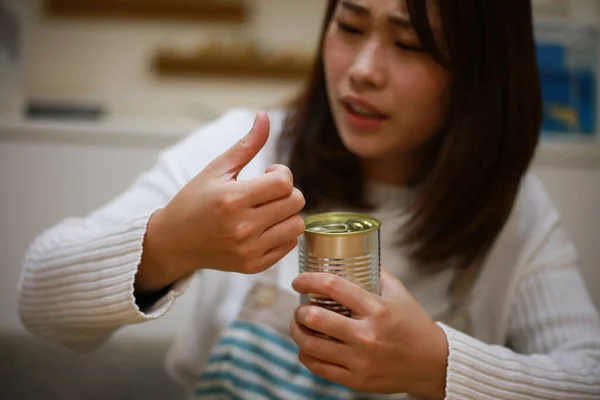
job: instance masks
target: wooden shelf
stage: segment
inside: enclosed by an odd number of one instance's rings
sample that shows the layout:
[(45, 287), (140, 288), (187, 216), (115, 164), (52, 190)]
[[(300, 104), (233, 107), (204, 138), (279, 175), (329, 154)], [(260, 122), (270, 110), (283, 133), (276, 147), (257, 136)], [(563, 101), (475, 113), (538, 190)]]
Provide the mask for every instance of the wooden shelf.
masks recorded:
[(52, 17), (108, 19), (135, 19), (158, 20), (198, 21), (210, 21), (234, 23), (240, 23), (247, 20), (249, 9), (243, 1), (194, 0), (45, 0), (44, 5), (45, 14)]
[(293, 57), (284, 55), (269, 57), (263, 57), (251, 51), (227, 54), (228, 53), (214, 53), (209, 51), (186, 55), (164, 50), (158, 52), (153, 61), (152, 66), (155, 73), (163, 77), (211, 77), (274, 79), (303, 79), (307, 77), (312, 67), (312, 59), (308, 57)]

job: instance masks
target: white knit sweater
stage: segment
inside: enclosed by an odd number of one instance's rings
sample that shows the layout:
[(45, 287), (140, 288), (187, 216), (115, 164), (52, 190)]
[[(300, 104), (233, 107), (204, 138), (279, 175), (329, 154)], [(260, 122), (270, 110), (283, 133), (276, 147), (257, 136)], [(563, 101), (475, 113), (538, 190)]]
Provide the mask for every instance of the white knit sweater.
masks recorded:
[[(449, 344), (447, 399), (600, 399), (600, 319), (587, 293), (576, 264), (576, 253), (561, 226), (559, 216), (538, 181), (531, 175), (524, 180), (517, 204), (474, 285), (469, 302), (450, 319), (439, 322), (447, 336)], [(44, 232), (35, 240), (26, 254), (20, 285), (19, 311), (24, 325), (35, 334), (77, 349), (86, 350), (96, 348), (121, 326), (160, 318), (188, 287), (189, 280), (180, 282), (149, 310), (138, 310), (133, 293), (133, 283), (142, 252), (142, 244), (148, 218), (158, 208), (164, 205), (196, 174), (209, 162), (247, 132), (252, 124), (254, 113), (236, 109), (162, 153), (156, 167), (143, 175), (123, 194), (105, 206), (85, 217), (66, 220)], [(234, 318), (255, 277), (206, 270), (202, 272), (194, 317), (188, 324), (184, 335), (175, 342), (168, 359), (168, 369), (175, 377), (188, 384), (193, 383), (221, 329)], [(452, 303), (448, 292), (455, 273), (446, 271), (433, 276), (424, 275), (411, 265), (393, 245), (394, 233), (404, 221), (403, 210), (390, 204), (401, 204), (403, 191), (373, 185), (371, 194), (381, 203), (374, 215), (385, 221), (382, 236), (382, 263), (397, 276), (431, 315), (436, 317), (447, 313)], [(282, 126), (283, 112), (271, 112), (272, 134), (265, 148), (239, 176), (244, 179), (259, 175), (275, 158), (274, 146)], [(281, 269), (279, 285), (287, 291), (297, 272), (297, 262), (295, 251), (274, 267)]]

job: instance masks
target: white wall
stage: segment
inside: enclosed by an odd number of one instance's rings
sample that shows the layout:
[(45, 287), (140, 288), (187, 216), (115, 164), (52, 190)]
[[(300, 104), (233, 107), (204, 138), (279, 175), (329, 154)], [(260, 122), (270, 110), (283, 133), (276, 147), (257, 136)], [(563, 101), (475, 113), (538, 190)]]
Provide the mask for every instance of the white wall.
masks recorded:
[(27, 75), (28, 94), (87, 97), (100, 100), (116, 115), (182, 116), (186, 117), (215, 115), (233, 106), (265, 107), (287, 98), (298, 88), (299, 81), (264, 81), (212, 79), (192, 80), (159, 79), (151, 74), (150, 67), (151, 57), (157, 49), (166, 45), (193, 50), (197, 45), (216, 39), (228, 42), (238, 42), (243, 38), (253, 38), (260, 46), (287, 51), (294, 49), (310, 51), (316, 43), (325, 2), (321, 0), (255, 0), (248, 3), (253, 7), (251, 22), (241, 26), (194, 23), (173, 23), (117, 21), (110, 22), (60, 21), (45, 18), (40, 14), (39, 5), (31, 10), (37, 14), (37, 22), (31, 34)]

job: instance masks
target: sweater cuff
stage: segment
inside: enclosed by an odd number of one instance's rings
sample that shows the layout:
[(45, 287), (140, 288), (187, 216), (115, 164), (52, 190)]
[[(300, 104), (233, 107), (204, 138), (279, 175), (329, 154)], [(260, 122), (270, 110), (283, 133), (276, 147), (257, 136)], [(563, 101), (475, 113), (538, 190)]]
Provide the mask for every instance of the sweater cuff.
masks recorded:
[(193, 278), (193, 274), (186, 277), (174, 283), (164, 295), (155, 300), (152, 304), (145, 308), (141, 309), (135, 296), (134, 286), (135, 280), (142, 257), (143, 251), (143, 245), (148, 223), (151, 217), (159, 209), (157, 208), (145, 216), (133, 221), (133, 226), (140, 224), (143, 228), (138, 241), (134, 245), (132, 250), (135, 254), (135, 263), (132, 271), (128, 268), (123, 270), (123, 278), (127, 281), (128, 295), (127, 305), (130, 310), (130, 321), (125, 320), (126, 323), (135, 323), (149, 321), (159, 318), (167, 312), (173, 305), (177, 297), (181, 296), (188, 288)]
[(148, 307), (140, 309), (134, 297), (134, 302), (139, 311), (144, 315), (147, 320), (158, 318), (168, 311), (173, 304), (176, 298), (184, 294), (191, 283), (194, 275), (192, 274), (174, 283), (166, 293), (155, 301)]
[(139, 252), (138, 260), (135, 266), (135, 270), (129, 286), (130, 290), (132, 306), (142, 316), (145, 321), (159, 318), (169, 310), (177, 298), (185, 293), (193, 280), (194, 274), (191, 274), (174, 283), (159, 297), (155, 299), (146, 307), (141, 308), (138, 300), (135, 295), (134, 284), (143, 253), (143, 243), (147, 229), (147, 225), (151, 217), (160, 208), (157, 208), (142, 219), (144, 228), (138, 250)]
[[(23, 274), (20, 286), (20, 311), (23, 321), (28, 328), (44, 336), (55, 336), (54, 330), (61, 331), (68, 329), (74, 331), (111, 331), (124, 325), (144, 322), (162, 316), (191, 283), (191, 276), (177, 282), (167, 294), (143, 312), (137, 305), (134, 293), (134, 282), (142, 256), (143, 244), (148, 221), (155, 211), (115, 226), (107, 232), (106, 227), (99, 236), (93, 226), (79, 226), (69, 227), (69, 240), (63, 240), (69, 244), (57, 246), (52, 231), (40, 237), (25, 258), (25, 271), (36, 270)], [(61, 268), (44, 268), (48, 265), (57, 265)], [(67, 226), (73, 222), (66, 221)]]
[(448, 326), (442, 323), (437, 323), (446, 335), (449, 348), (449, 352), (446, 381), (446, 400), (466, 399), (464, 400), (488, 398), (504, 398), (503, 393), (510, 398), (514, 393), (504, 391), (499, 381), (502, 377), (500, 362), (498, 355), (495, 351), (496, 346), (489, 345)]

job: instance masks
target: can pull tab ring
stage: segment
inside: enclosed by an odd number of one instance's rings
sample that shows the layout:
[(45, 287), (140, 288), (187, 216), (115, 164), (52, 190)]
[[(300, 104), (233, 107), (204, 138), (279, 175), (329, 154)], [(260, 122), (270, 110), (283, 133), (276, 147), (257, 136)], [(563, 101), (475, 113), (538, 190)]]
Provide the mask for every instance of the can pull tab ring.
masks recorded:
[(347, 222), (336, 222), (327, 224), (323, 224), (315, 226), (308, 228), (308, 231), (318, 233), (326, 233), (339, 234), (364, 231), (363, 230), (370, 227), (370, 224), (366, 224), (359, 221), (351, 220)]
[(317, 226), (311, 227), (308, 230), (317, 233), (344, 233), (349, 232), (349, 228), (348, 224), (344, 223), (333, 223), (331, 224), (325, 224)]
[(334, 233), (344, 233), (349, 231), (349, 227), (348, 224), (344, 223), (337, 223), (335, 224), (329, 224), (324, 226), (324, 227), (327, 232)]

